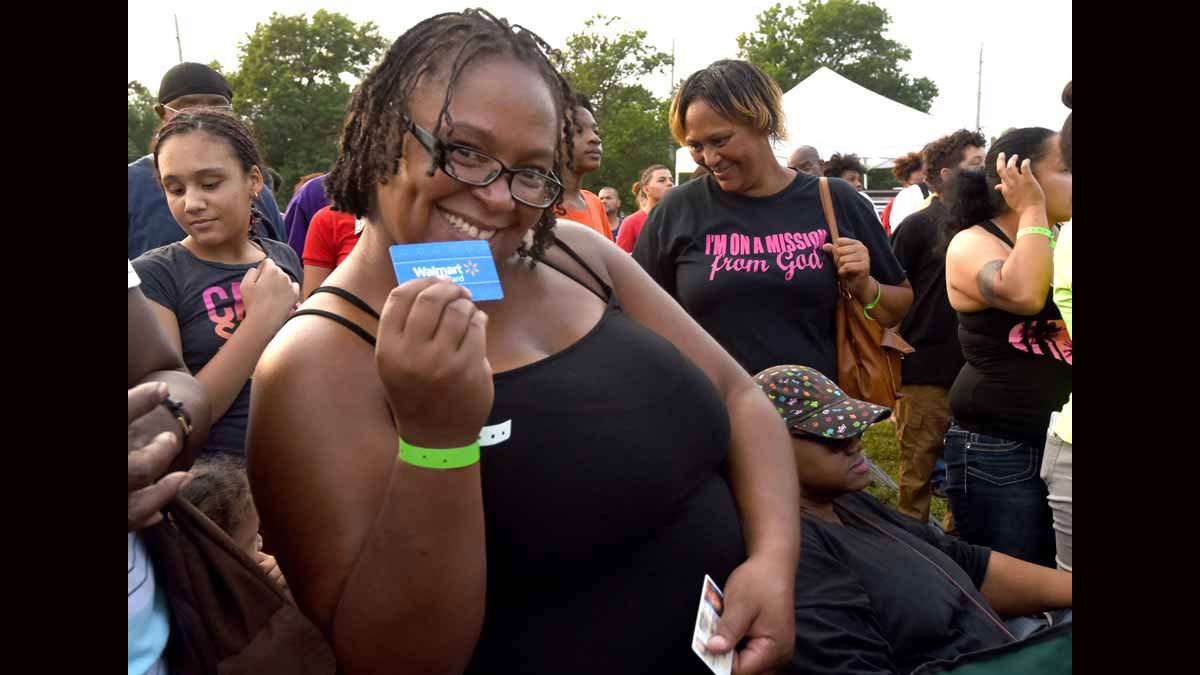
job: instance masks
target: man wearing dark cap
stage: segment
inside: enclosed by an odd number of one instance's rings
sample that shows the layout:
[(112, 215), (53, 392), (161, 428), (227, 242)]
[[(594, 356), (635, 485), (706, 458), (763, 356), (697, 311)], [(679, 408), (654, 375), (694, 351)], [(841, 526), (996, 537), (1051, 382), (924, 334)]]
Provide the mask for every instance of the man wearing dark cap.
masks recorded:
[[(155, 177), (153, 156), (149, 154), (128, 165), (128, 256), (131, 260), (152, 249), (182, 240), (185, 234), (169, 210), (163, 190)], [(189, 107), (214, 106), (232, 110), (233, 93), (223, 76), (207, 66), (199, 63), (181, 63), (168, 70), (161, 82), (155, 111), (164, 123), (180, 111)], [(283, 221), (271, 190), (266, 185), (254, 201), (264, 216), (262, 236), (285, 242)]]

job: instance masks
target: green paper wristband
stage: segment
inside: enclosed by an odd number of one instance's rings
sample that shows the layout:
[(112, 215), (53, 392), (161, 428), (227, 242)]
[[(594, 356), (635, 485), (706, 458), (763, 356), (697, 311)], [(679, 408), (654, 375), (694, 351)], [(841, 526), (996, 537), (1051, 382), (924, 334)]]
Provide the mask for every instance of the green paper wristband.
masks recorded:
[(1042, 227), (1027, 227), (1025, 228), (1021, 228), (1017, 233), (1017, 239), (1019, 240), (1023, 236), (1027, 234), (1040, 234), (1046, 236), (1049, 240), (1050, 245), (1052, 250), (1055, 246), (1056, 242), (1054, 234), (1050, 229)]
[(411, 465), (433, 469), (453, 469), (466, 467), (477, 463), (480, 458), (480, 447), (477, 441), (465, 447), (441, 449), (431, 449), (414, 446), (399, 438), (399, 459)]
[(864, 316), (869, 320), (875, 320), (869, 315), (868, 310), (875, 308), (878, 304), (881, 298), (882, 292), (882, 284), (877, 280), (877, 294), (875, 299), (869, 304), (864, 306)]

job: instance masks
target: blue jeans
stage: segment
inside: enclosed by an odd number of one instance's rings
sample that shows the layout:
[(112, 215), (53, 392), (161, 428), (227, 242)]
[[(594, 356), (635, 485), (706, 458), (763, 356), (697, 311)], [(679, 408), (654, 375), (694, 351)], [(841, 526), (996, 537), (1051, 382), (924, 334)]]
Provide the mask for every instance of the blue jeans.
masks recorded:
[(972, 544), (985, 546), (1014, 557), (1051, 568), (1055, 568), (1055, 540), (1052, 515), (1047, 500), (1047, 488), (1040, 475), (1044, 446), (966, 431), (953, 420), (945, 438), (945, 458), (947, 466), (946, 490), (955, 523), (962, 539)]

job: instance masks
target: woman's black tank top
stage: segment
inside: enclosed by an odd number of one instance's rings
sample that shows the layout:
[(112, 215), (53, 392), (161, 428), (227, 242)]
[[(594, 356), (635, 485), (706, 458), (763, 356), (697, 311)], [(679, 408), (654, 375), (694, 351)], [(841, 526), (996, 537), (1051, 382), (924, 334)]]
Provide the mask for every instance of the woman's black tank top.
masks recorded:
[(552, 262), (542, 261), (607, 301), (605, 313), (591, 331), (571, 346), (542, 360), (494, 376), (495, 399), (482, 439), (481, 477), (485, 511), (488, 582), (485, 624), (467, 673), (709, 673), (690, 648), (705, 573), (723, 586), (732, 570), (746, 558), (740, 522), (731, 490), (721, 472), (732, 437), (725, 403), (703, 371), (666, 340), (623, 313), (614, 292), (562, 241), (555, 243), (591, 275), (603, 294)]
[[(950, 390), (949, 401), (952, 414), (958, 424), (969, 431), (1042, 445), (1046, 437), (1050, 414), (1065, 405), (1072, 388), (1071, 361), (1071, 343), (1059, 310), (1053, 302), (1051, 289), (1041, 311), (1033, 316), (1021, 316), (993, 308), (968, 313), (958, 312), (959, 336), (966, 362)], [(989, 232), (1011, 246), (1013, 242), (992, 222), (981, 225)]]

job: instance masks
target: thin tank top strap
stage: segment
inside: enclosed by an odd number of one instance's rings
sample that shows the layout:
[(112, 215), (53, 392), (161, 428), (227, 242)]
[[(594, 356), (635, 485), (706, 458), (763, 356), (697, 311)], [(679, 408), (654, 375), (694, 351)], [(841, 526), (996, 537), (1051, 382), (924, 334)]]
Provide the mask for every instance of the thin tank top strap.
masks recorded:
[[(377, 344), (375, 337), (359, 325), (340, 315), (325, 310), (315, 309), (302, 309), (293, 313), (287, 321), (300, 316), (309, 315), (322, 317), (332, 320), (353, 332), (373, 347)], [(313, 290), (310, 296), (320, 292), (329, 293), (339, 297), (378, 320), (381, 316), (359, 297), (341, 288), (330, 286), (322, 286)]]
[(295, 312), (286, 320), (289, 321), (297, 317), (307, 315), (318, 316), (332, 320), (355, 333), (373, 347), (376, 345), (376, 339), (367, 331), (357, 324), (340, 315), (323, 310), (315, 309), (303, 309)]
[(584, 269), (600, 286), (604, 293), (600, 293), (568, 271), (543, 258), (541, 261), (557, 271), (578, 283), (607, 303), (612, 299), (613, 289), (584, 262), (582, 258), (560, 239), (556, 237), (555, 244)]
[(981, 224), (984, 229), (1004, 242), (1011, 247), (1015, 246), (1012, 240), (993, 222), (989, 220)]
[(365, 312), (377, 320), (380, 320), (380, 315), (375, 311), (366, 303), (357, 296), (341, 288), (332, 286), (320, 286), (312, 291), (311, 295), (324, 292), (333, 294), (345, 300), (359, 309)]

